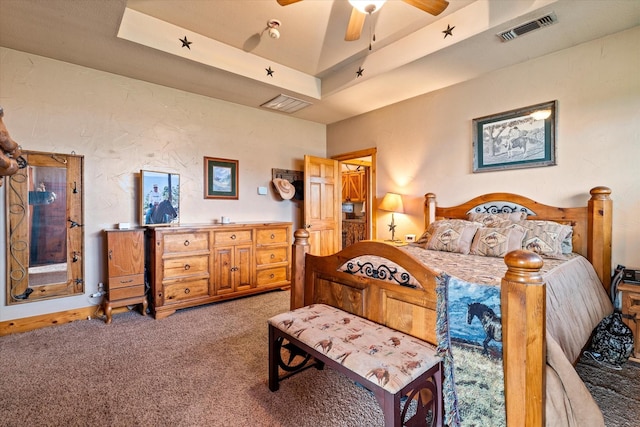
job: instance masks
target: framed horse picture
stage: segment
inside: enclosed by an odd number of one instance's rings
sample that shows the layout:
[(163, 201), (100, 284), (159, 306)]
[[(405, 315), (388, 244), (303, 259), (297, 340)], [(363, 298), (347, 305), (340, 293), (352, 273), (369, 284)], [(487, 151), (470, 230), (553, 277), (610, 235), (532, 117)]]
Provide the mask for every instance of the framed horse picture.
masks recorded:
[(141, 178), (140, 214), (141, 218), (140, 222), (142, 226), (166, 226), (179, 224), (179, 200), (180, 178), (178, 174), (141, 170), (140, 174)]
[(556, 165), (556, 111), (557, 101), (551, 101), (514, 110), (479, 118), (473, 120), (473, 148), (474, 154), (473, 173), (479, 172), (549, 166)]

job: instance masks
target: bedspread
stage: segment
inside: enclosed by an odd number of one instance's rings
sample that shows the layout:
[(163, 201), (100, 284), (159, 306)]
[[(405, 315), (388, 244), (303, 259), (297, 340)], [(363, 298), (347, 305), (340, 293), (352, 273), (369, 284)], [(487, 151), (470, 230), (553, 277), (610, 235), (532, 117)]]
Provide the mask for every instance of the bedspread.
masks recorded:
[[(500, 292), (499, 287), (507, 269), (503, 259), (429, 250), (416, 246), (408, 246), (403, 248), (438, 274), (438, 316), (437, 331), (439, 351), (445, 362), (445, 420), (450, 426), (505, 425), (501, 335)], [(541, 273), (546, 285), (547, 323), (547, 377), (546, 422), (548, 426), (604, 425), (601, 412), (573, 367), (596, 324), (612, 311), (612, 306), (591, 264), (580, 255), (572, 254), (565, 260), (545, 259)], [(353, 274), (381, 274), (383, 280), (393, 280), (402, 285), (417, 288), (422, 287), (416, 281), (403, 275), (406, 271), (394, 264), (382, 266), (383, 260), (378, 257), (365, 256), (352, 260), (340, 268)]]

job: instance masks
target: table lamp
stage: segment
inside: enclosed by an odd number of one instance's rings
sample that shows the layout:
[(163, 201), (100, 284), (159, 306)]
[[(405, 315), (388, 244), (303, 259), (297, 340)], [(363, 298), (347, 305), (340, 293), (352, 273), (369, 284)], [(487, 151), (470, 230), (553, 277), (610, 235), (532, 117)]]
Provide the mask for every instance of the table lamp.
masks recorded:
[(394, 213), (404, 213), (402, 198), (400, 194), (394, 193), (387, 193), (380, 204), (379, 209), (392, 212), (391, 217), (391, 222), (389, 225), (389, 231), (391, 231), (391, 242), (397, 242), (395, 239), (395, 230)]

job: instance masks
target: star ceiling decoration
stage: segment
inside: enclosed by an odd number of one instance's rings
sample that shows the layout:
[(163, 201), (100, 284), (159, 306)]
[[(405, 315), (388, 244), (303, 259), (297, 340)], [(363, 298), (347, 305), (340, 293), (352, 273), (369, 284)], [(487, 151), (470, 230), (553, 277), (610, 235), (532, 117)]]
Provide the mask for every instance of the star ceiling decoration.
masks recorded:
[(357, 77), (357, 78), (362, 77), (364, 70), (362, 67), (358, 67), (360, 68), (356, 71)]
[(187, 36), (185, 36), (184, 39), (179, 39), (182, 43), (182, 47), (187, 47), (190, 51), (190, 44), (192, 44), (192, 42), (187, 40)]
[(267, 74), (267, 76), (273, 77), (274, 70), (272, 70), (270, 66), (269, 67), (265, 69), (265, 70)]
[(445, 39), (448, 36), (453, 36), (453, 34), (452, 32), (455, 27), (456, 26), (451, 27), (450, 25), (447, 25), (447, 29), (441, 32), (445, 34), (444, 37)]

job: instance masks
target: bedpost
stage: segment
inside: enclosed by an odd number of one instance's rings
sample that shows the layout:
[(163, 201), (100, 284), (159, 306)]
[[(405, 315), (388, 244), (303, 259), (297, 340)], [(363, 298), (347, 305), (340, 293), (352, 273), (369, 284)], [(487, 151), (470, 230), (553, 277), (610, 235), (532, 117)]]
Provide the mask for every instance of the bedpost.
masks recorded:
[(305, 255), (310, 251), (309, 238), (310, 233), (305, 229), (299, 229), (294, 232), (294, 242), (292, 246), (292, 266), (293, 270), (292, 275), (293, 279), (290, 294), (290, 308), (291, 310), (305, 306), (304, 305), (304, 289), (305, 267)]
[(611, 189), (603, 186), (593, 188), (590, 192), (591, 197), (588, 203), (588, 246), (587, 257), (595, 269), (597, 274), (601, 281), (605, 290), (609, 293), (611, 281), (611, 257), (612, 225), (612, 213), (613, 203), (610, 197)]
[(540, 256), (532, 252), (517, 249), (507, 254), (504, 259), (508, 269), (502, 281), (501, 292), (501, 302), (503, 337), (503, 360), (505, 380), (505, 395), (507, 426), (540, 427), (545, 425), (545, 370), (546, 356), (545, 329), (546, 325), (545, 288), (540, 272), (543, 262)]
[(435, 221), (436, 203), (436, 198), (435, 194), (431, 193), (427, 193), (424, 197), (425, 197), (424, 208), (424, 216), (425, 224), (424, 230), (426, 231), (431, 223)]

